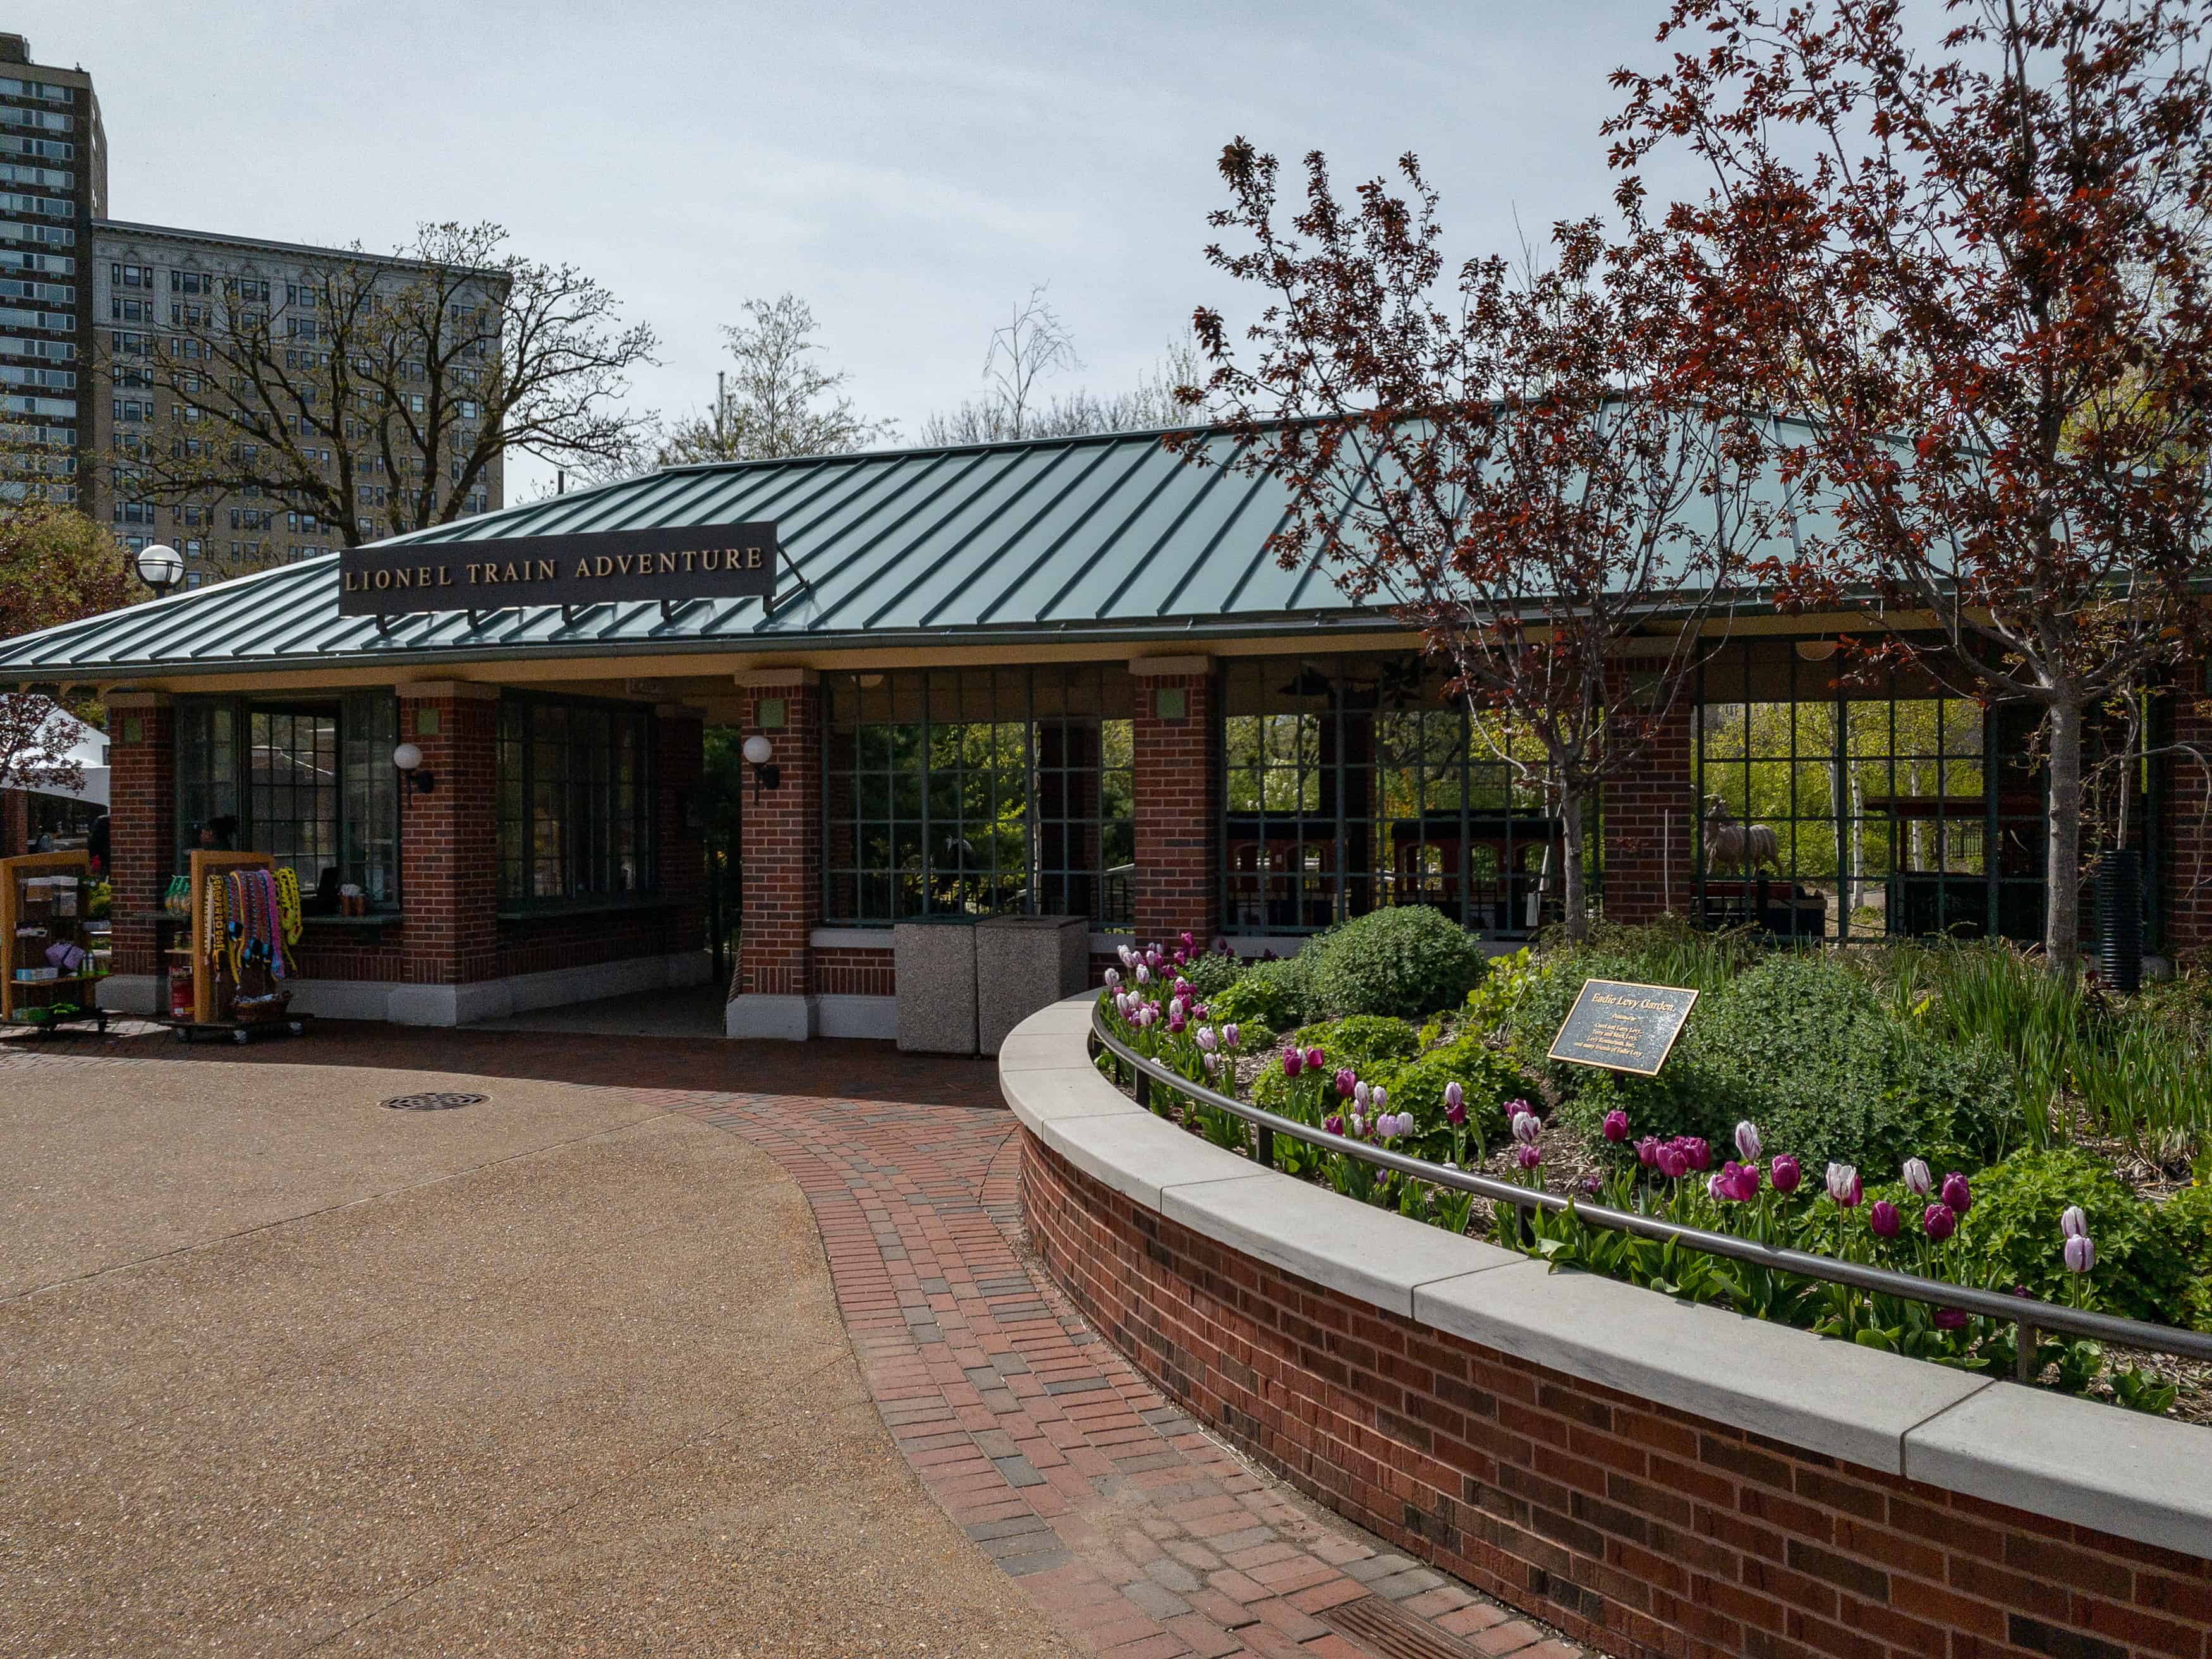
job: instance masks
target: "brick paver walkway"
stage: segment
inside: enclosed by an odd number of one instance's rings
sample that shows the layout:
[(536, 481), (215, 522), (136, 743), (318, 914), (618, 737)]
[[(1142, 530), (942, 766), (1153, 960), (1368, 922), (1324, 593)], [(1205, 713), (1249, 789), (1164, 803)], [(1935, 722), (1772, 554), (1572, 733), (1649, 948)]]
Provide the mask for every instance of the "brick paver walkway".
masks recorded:
[[(81, 1060), (196, 1058), (534, 1076), (612, 1087), (740, 1135), (781, 1163), (809, 1197), (863, 1373), (896, 1443), (938, 1502), (1085, 1650), (1126, 1659), (1255, 1655), (1325, 1659), (1442, 1659), (1474, 1655), (1570, 1659), (1583, 1650), (1310, 1504), (1283, 1481), (1255, 1470), (1166, 1400), (1074, 1312), (1024, 1250), (1017, 1188), (1018, 1144), (989, 1065), (909, 1059), (882, 1044), (757, 1045), (331, 1027), (306, 1042), (183, 1049), (147, 1036), (54, 1047)], [(13, 1044), (0, 1048), (0, 1072), (31, 1058)]]
[[(744, 1137), (782, 1163), (811, 1199), (864, 1374), (902, 1450), (947, 1511), (1083, 1645), (1121, 1659), (1295, 1654), (1319, 1659), (1423, 1652), (1565, 1659), (1581, 1650), (1312, 1506), (1279, 1480), (1257, 1473), (1160, 1395), (1072, 1310), (1019, 1247), (1018, 1146), (1009, 1115), (967, 1107), (854, 1103), (793, 1095), (720, 1095), (681, 1109)], [(1380, 1601), (1400, 1644), (1368, 1646), (1334, 1626), (1376, 1627)], [(1403, 1645), (1417, 1632), (1429, 1647)]]

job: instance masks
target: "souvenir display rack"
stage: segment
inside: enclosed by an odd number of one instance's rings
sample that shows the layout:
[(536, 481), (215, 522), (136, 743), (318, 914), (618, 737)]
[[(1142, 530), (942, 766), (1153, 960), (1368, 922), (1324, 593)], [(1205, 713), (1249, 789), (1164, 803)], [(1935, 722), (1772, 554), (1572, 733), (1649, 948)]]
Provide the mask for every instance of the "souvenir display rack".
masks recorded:
[(105, 942), (96, 936), (88, 915), (92, 887), (88, 854), (79, 850), (0, 859), (0, 949), (4, 949), (4, 977), (0, 977), (0, 1024), (49, 1031), (86, 1023), (104, 1032), (109, 1015), (97, 1006), (96, 986), (104, 971), (95, 952)]
[[(225, 1034), (242, 1044), (259, 1032), (304, 1036), (312, 1016), (291, 1013), (279, 1003), (271, 1006), (267, 1000), (281, 990), (283, 979), (266, 961), (254, 962), (252, 940), (240, 951), (236, 941), (211, 932), (210, 889), (216, 890), (217, 907), (223, 905), (228, 877), (233, 871), (272, 871), (273, 860), (265, 853), (194, 850), (190, 854), (186, 918), (179, 918), (183, 943), (166, 949), (168, 1016), (156, 1020), (173, 1028), (179, 1042), (191, 1042), (202, 1034)], [(295, 897), (289, 915), (261, 918), (258, 933), (276, 927), (281, 938), (278, 951), (298, 939), (299, 922)], [(191, 1000), (189, 1017), (177, 1006), (179, 973), (189, 973)], [(241, 1018), (238, 1005), (241, 995), (263, 1004), (257, 1018)]]

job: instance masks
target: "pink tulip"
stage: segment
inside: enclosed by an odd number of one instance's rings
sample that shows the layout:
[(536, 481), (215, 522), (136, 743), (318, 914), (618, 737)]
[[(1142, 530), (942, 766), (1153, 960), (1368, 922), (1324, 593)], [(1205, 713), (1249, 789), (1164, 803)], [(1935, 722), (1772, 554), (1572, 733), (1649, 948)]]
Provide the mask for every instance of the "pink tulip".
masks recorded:
[(1348, 1067), (1339, 1068), (1335, 1074), (1334, 1082), (1337, 1091), (1341, 1098), (1351, 1098), (1358, 1081), (1353, 1071)]
[(1520, 1146), (1517, 1153), (1519, 1166), (1524, 1170), (1534, 1170), (1540, 1165), (1542, 1156), (1540, 1147), (1534, 1144), (1524, 1144)]
[(1455, 1127), (1463, 1126), (1467, 1120), (1464, 1090), (1460, 1082), (1453, 1081), (1446, 1085), (1443, 1095), (1447, 1122)]
[(1616, 1109), (1607, 1113), (1602, 1124), (1602, 1135), (1608, 1143), (1620, 1144), (1626, 1141), (1629, 1135), (1629, 1119), (1625, 1110)]
[(1922, 1219), (1923, 1230), (1931, 1241), (1940, 1244), (1951, 1237), (1956, 1230), (1957, 1214), (1946, 1204), (1939, 1202), (1931, 1205), (1924, 1211)]
[(1772, 1160), (1770, 1169), (1771, 1180), (1778, 1194), (1787, 1195), (1796, 1191), (1802, 1182), (1802, 1170), (1797, 1158), (1789, 1155), (1778, 1155)]
[(1953, 1171), (1945, 1176), (1940, 1191), (1944, 1205), (1962, 1218), (1971, 1210), (1973, 1200), (1967, 1179), (1961, 1172)]
[(1286, 1078), (1294, 1079), (1299, 1075), (1304, 1065), (1303, 1054), (1296, 1048), (1285, 1050), (1281, 1057), (1282, 1070)]
[(1656, 1162), (1662, 1176), (1669, 1180), (1680, 1180), (1688, 1172), (1689, 1166), (1687, 1158), (1680, 1146), (1670, 1141), (1660, 1144), (1655, 1152)]
[(1316, 1069), (1320, 1068), (1325, 1062), (1324, 1050), (1320, 1046), (1313, 1046), (1307, 1052), (1306, 1060), (1309, 1066)]
[(1658, 1154), (1661, 1144), (1657, 1138), (1647, 1136), (1636, 1142), (1636, 1152), (1639, 1164), (1644, 1167), (1656, 1167), (1659, 1162)]
[(1194, 937), (1191, 932), (1186, 931), (1180, 934), (1180, 943), (1186, 951), (1194, 947)]
[(1896, 1237), (1901, 1229), (1902, 1218), (1896, 1206), (1887, 1200), (1875, 1201), (1869, 1210), (1869, 1224), (1870, 1231), (1879, 1237), (1886, 1239)]

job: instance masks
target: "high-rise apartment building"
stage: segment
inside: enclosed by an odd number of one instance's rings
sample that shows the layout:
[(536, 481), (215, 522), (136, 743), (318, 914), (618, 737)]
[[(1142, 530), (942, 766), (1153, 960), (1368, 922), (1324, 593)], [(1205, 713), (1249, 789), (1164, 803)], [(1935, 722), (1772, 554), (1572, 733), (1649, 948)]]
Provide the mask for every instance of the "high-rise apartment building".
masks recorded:
[[(440, 454), (386, 457), (362, 422), (331, 421), (337, 431), (313, 435), (319, 384), (328, 396), (333, 289), (399, 295), (417, 282), (425, 267), (358, 252), (109, 219), (105, 136), (89, 74), (33, 63), (21, 34), (0, 33), (0, 422), (10, 445), (27, 452), (6, 470), (110, 526), (134, 550), (168, 541), (185, 555), (188, 582), (313, 556), (399, 527), (393, 492), (419, 484), (426, 471), (453, 467), (455, 444), (473, 444), (482, 412), (464, 394)], [(288, 421), (293, 448), (311, 453), (321, 476), (350, 475), (354, 537), (323, 510), (312, 512), (252, 483), (182, 491), (175, 486), (178, 457), (273, 440)], [(234, 414), (260, 392), (204, 362), (210, 339), (238, 319), (264, 332), (268, 371), (284, 383), (267, 397), (264, 434), (241, 429)], [(501, 465), (496, 459), (468, 487), (460, 508), (470, 514), (504, 504)], [(420, 362), (398, 362), (380, 396), (421, 404)], [(471, 289), (448, 295), (450, 304), (495, 319), (489, 291)]]
[(23, 36), (0, 33), (0, 410), (12, 441), (25, 451), (8, 469), (32, 479), (52, 500), (77, 501), (83, 460), (91, 441), (88, 421), (94, 303), (87, 270), (95, 222), (106, 216), (106, 141), (90, 77), (84, 71), (33, 64)]

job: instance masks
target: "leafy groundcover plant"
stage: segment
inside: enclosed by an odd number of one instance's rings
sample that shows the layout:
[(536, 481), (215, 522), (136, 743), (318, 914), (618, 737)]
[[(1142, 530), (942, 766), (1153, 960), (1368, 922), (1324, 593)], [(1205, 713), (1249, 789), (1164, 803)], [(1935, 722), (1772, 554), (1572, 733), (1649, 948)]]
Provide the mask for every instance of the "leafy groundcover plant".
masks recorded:
[[(1963, 1285), (2173, 1322), (2212, 1309), (2212, 1241), (2192, 1255), (2188, 1233), (2212, 1217), (2212, 1204), (2148, 1210), (2086, 1155), (2023, 1152), (1972, 1176), (1905, 1156), (1893, 1179), (1870, 1187), (1855, 1164), (1772, 1146), (1754, 1120), (1738, 1121), (1717, 1152), (1714, 1135), (1642, 1133), (1627, 1103), (1609, 1104), (1588, 1132), (1598, 1157), (1583, 1162), (1568, 1209), (1555, 1212), (1498, 1205), (1487, 1223), (1498, 1241), (1550, 1261), (1845, 1340), (1970, 1370), (2014, 1373), (2020, 1327), (1942, 1304), (1942, 1286)], [(1261, 1057), (1249, 1053), (1241, 1022), (1220, 1018), (1167, 952), (1125, 949), (1102, 997), (1116, 1038), (1183, 1078), (1318, 1130), (1317, 1144), (1274, 1138), (1274, 1167), (1358, 1200), (1462, 1233), (1485, 1222), (1472, 1196), (1331, 1150), (1333, 1142), (1385, 1147), (1451, 1169), (1477, 1168), (1509, 1142), (1515, 1179), (1540, 1188), (1548, 1160), (1576, 1137), (1572, 1123), (1548, 1121), (1536, 1089), (1486, 1036), (1488, 1025), (1510, 1024), (1531, 976), (1525, 956), (1468, 995), (1460, 1031), (1367, 1017), (1304, 1028)], [(1582, 1202), (1662, 1216), (1677, 1224), (1911, 1274), (1929, 1282), (1930, 1301), (1875, 1294), (1590, 1225), (1578, 1212)], [(2172, 1405), (2176, 1389), (2148, 1371), (2112, 1364), (2097, 1343), (2041, 1337), (2027, 1358), (2027, 1376), (2076, 1395), (2107, 1387), (2118, 1404), (2158, 1413)], [(1156, 1085), (1151, 1108), (1223, 1146), (1252, 1155), (1250, 1128), (1236, 1115)]]

